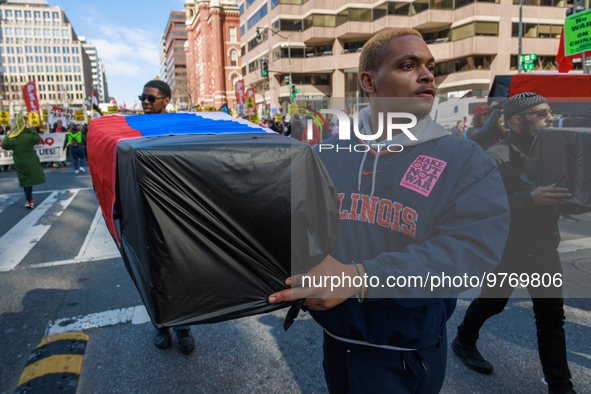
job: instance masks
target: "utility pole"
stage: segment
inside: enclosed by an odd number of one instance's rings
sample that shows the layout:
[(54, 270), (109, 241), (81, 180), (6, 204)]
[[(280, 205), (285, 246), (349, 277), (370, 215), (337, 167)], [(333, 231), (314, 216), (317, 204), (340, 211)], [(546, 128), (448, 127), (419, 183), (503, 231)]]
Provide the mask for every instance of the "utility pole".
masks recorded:
[(518, 74), (522, 74), (522, 41), (523, 31), (522, 14), (523, 0), (520, 0), (519, 17), (519, 30), (518, 32), (519, 36), (518, 53)]

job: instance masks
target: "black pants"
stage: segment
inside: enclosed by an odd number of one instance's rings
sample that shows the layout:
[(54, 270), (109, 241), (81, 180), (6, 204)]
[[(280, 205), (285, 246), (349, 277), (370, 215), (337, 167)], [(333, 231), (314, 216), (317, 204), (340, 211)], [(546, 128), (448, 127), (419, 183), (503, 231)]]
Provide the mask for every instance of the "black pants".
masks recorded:
[(33, 187), (31, 186), (27, 187), (25, 187), (24, 190), (26, 196), (26, 200), (30, 202), (31, 201), (33, 201), (32, 192)]
[[(529, 286), (528, 291), (532, 299), (536, 325), (539, 355), (546, 381), (550, 386), (572, 386), (570, 373), (567, 361), (564, 325), (565, 320), (561, 288), (550, 290)], [(468, 346), (475, 345), (479, 335), (479, 330), (489, 318), (503, 311), (514, 289), (506, 283), (503, 287), (484, 287), (479, 297), (474, 300), (467, 310), (464, 320), (458, 328), (458, 338), (461, 343)], [(496, 273), (516, 272), (521, 273), (547, 273), (551, 274), (562, 273), (561, 264), (557, 252), (543, 254), (514, 256), (504, 256), (499, 266), (495, 269)]]
[(323, 345), (324, 355), (323, 365), (328, 389), (331, 394), (340, 394), (344, 393), (355, 394), (375, 393), (392, 394), (435, 394), (439, 393), (443, 384), (446, 370), (447, 350), (447, 337), (444, 329), (440, 343), (431, 347), (415, 351), (399, 351), (349, 343), (338, 340), (325, 333)]

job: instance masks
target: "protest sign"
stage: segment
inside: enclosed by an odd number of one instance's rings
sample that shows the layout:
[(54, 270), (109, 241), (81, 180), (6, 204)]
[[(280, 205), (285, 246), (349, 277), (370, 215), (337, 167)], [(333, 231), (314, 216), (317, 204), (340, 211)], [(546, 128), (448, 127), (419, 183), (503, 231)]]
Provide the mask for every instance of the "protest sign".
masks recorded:
[[(40, 134), (41, 140), (34, 148), (36, 153), (39, 157), (41, 162), (60, 162), (66, 160), (66, 151), (63, 147), (64, 141), (67, 136), (67, 133), (53, 133), (49, 134)], [(15, 164), (12, 157), (13, 153), (11, 150), (7, 151), (0, 148), (0, 165), (8, 165)], [(0, 145), (3, 138), (9, 138), (4, 135), (0, 135)]]
[(10, 126), (10, 115), (8, 111), (1, 111), (0, 114), (0, 125), (9, 126)]

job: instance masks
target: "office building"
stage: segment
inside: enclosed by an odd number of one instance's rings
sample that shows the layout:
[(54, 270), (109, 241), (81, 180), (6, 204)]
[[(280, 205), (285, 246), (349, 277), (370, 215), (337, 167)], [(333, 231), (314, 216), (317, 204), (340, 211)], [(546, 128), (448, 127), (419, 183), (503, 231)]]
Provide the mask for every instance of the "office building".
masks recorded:
[(187, 75), (187, 65), (185, 53), (185, 44), (187, 40), (187, 32), (185, 26), (185, 12), (181, 11), (172, 11), (167, 22), (165, 29), (160, 41), (159, 50), (161, 69), (160, 79), (168, 83), (171, 88), (172, 94), (171, 102), (172, 106), (178, 109), (186, 109), (189, 105), (189, 87)]
[[(320, 100), (326, 97), (358, 97), (363, 94), (358, 86), (358, 65), (361, 48), (376, 33), (392, 27), (410, 27), (421, 32), (437, 62), (435, 73), (438, 96), (486, 95), (495, 75), (517, 73), (519, 0), (469, 0), (357, 1), (353, 3), (342, 0), (241, 0), (240, 7), (241, 51), (246, 86), (261, 80), (260, 59), (269, 59), (269, 90), (256, 96), (257, 103), (273, 107), (282, 106), (285, 110), (290, 99), (290, 91), (285, 77), (289, 74), (287, 39), (290, 36), (292, 81), (300, 91), (295, 100), (307, 101), (309, 106), (320, 106)], [(523, 0), (523, 54), (538, 54), (534, 71), (556, 71), (555, 58), (565, 17), (565, 0)], [(261, 29), (261, 40), (256, 39), (257, 27)]]
[(104, 66), (101, 59), (98, 55), (96, 47), (93, 43), (87, 42), (85, 37), (80, 36), (79, 39), (86, 53), (89, 57), (91, 63), (92, 83), (93, 89), (95, 89), (98, 95), (99, 102), (103, 103), (107, 102), (108, 95), (106, 78)]
[(31, 80), (37, 83), (38, 98), (41, 106), (48, 104), (72, 107), (84, 107), (84, 99), (92, 95), (92, 79), (90, 58), (84, 50), (82, 44), (62, 9), (48, 4), (46, 0), (9, 0), (0, 4), (0, 27), (2, 31), (0, 38), (0, 71), (2, 75), (0, 86), (0, 107), (14, 114), (22, 108), (26, 108), (22, 93), (22, 86)]

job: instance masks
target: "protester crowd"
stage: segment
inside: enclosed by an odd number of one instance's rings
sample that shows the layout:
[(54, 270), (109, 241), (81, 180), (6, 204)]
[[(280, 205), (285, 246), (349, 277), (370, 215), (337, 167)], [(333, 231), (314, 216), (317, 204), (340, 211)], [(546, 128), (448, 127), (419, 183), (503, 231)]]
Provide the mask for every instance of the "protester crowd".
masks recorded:
[[(351, 206), (351, 212), (341, 214), (337, 244), (329, 256), (307, 274), (314, 275), (378, 276), (436, 270), (434, 263), (446, 262), (446, 270), (460, 272), (563, 273), (557, 250), (559, 239), (557, 206), (571, 196), (570, 190), (554, 185), (542, 185), (531, 191), (519, 180), (526, 156), (539, 129), (554, 126), (554, 115), (545, 97), (532, 93), (521, 93), (502, 103), (493, 100), (477, 105), (469, 128), (460, 121), (451, 132), (436, 124), (429, 116), (433, 103), (425, 101), (407, 111), (419, 114), (421, 127), (415, 128), (419, 140), (405, 143), (410, 153), (378, 154), (370, 144), (371, 154), (341, 154), (316, 150), (338, 188), (342, 208)], [(410, 299), (389, 298), (387, 290), (337, 286), (336, 290), (294, 287), (269, 295), (268, 302), (277, 303), (300, 300), (324, 330), (324, 371), (329, 392), (437, 393), (441, 390), (445, 374), (447, 351), (446, 322), (455, 310), (456, 298)], [(360, 59), (360, 83), (371, 104), (360, 112), (359, 131), (370, 136), (377, 126), (379, 114), (388, 111), (379, 97), (434, 97), (434, 60), (420, 33), (410, 29), (392, 29), (377, 35), (364, 46)], [(549, 394), (574, 393), (567, 357), (564, 324), (565, 319), (561, 287), (544, 294), (532, 286), (526, 286), (532, 297), (537, 331), (539, 355)], [(491, 316), (501, 313), (515, 287), (507, 285), (492, 287), (485, 283), (480, 295), (470, 306), (451, 344), (452, 350), (467, 367), (482, 373), (491, 373), (495, 367), (477, 349), (479, 330)], [(271, 118), (262, 119), (259, 125), (290, 138), (315, 146), (327, 139), (338, 145), (338, 119), (329, 114), (323, 121), (304, 112), (290, 116), (281, 116), (281, 121)], [(413, 217), (423, 218), (419, 228), (411, 226), (402, 232), (391, 232), (389, 226), (371, 227), (368, 220), (353, 220), (360, 195), (378, 200), (385, 196), (405, 208), (407, 225)], [(410, 163), (409, 171), (425, 160), (446, 170), (446, 176), (428, 175), (438, 183), (436, 190), (389, 182), (376, 182), (376, 178), (399, 179)], [(170, 100), (170, 88), (158, 80), (146, 84), (141, 100), (146, 113), (165, 113), (158, 100)], [(188, 326), (176, 328), (180, 351), (188, 355), (196, 347)], [(158, 327), (153, 341), (159, 349), (172, 346), (169, 327)], [(288, 286), (301, 280), (295, 276), (285, 279)], [(404, 135), (394, 135), (391, 140), (398, 141)]]
[[(470, 128), (459, 122), (450, 133), (428, 117), (434, 102), (424, 99), (408, 111), (418, 114), (417, 141), (405, 141), (406, 152), (381, 155), (371, 144), (365, 154), (316, 151), (337, 187), (342, 207), (350, 207), (352, 212), (341, 215), (337, 243), (330, 255), (310, 271), (311, 275), (384, 276), (418, 272), (435, 272), (442, 263), (448, 272), (541, 273), (563, 273), (557, 249), (559, 240), (557, 208), (571, 195), (570, 190), (552, 185), (542, 185), (531, 191), (519, 180), (527, 154), (539, 129), (553, 127), (554, 117), (546, 98), (533, 93), (520, 93), (502, 103), (493, 100), (476, 106)], [(395, 298), (386, 289), (342, 286), (335, 288), (292, 288), (268, 295), (268, 303), (301, 301), (324, 331), (324, 372), (330, 393), (439, 393), (445, 379), (447, 352), (446, 323), (455, 310), (457, 296), (463, 289), (445, 298)], [(360, 112), (359, 129), (363, 135), (373, 135), (381, 113), (387, 113), (382, 97), (434, 98), (434, 59), (419, 32), (411, 29), (391, 29), (376, 35), (363, 47), (358, 76), (371, 105)], [(528, 285), (536, 323), (539, 355), (549, 394), (575, 393), (567, 360), (564, 307), (561, 287), (545, 294)], [(515, 287), (507, 285), (498, 287), (484, 286), (479, 297), (472, 302), (451, 343), (451, 349), (466, 366), (480, 373), (490, 374), (495, 368), (477, 349), (478, 333), (489, 318), (502, 312)], [(332, 137), (331, 143), (340, 144), (338, 119), (329, 113), (322, 121), (303, 113), (260, 120), (260, 125), (284, 136), (315, 146)], [(27, 208), (33, 208), (32, 187), (45, 181), (39, 160), (31, 149), (45, 130), (27, 128), (17, 136), (3, 139), (2, 148), (14, 150), (16, 169), (27, 199)], [(71, 124), (66, 128), (59, 120), (51, 129), (50, 133), (68, 133), (64, 143), (72, 157), (76, 173), (83, 170), (87, 128)], [(140, 99), (145, 114), (163, 114), (171, 97), (170, 87), (162, 81), (150, 81), (145, 85)], [(391, 209), (404, 209), (403, 224), (359, 219), (355, 211), (358, 202), (364, 206), (383, 201)], [(400, 183), (408, 169), (424, 166), (424, 160), (444, 174), (432, 173), (429, 187)], [(179, 350), (190, 355), (196, 347), (189, 325), (174, 328)], [(154, 324), (154, 341), (156, 348), (164, 349), (172, 346), (171, 328)], [(296, 276), (284, 279), (287, 286), (298, 281)], [(393, 142), (405, 136), (401, 133), (392, 137)], [(58, 167), (67, 165), (61, 162), (52, 164)]]

